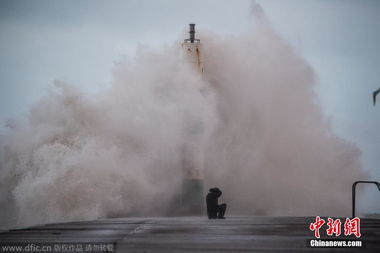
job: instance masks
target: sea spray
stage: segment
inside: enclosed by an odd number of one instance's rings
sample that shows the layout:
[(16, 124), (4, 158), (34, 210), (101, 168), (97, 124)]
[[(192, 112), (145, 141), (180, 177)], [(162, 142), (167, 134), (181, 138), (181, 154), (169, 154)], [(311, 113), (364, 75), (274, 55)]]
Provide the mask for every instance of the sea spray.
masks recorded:
[[(328, 121), (322, 114), (314, 92), (315, 78), (312, 68), (291, 46), (275, 33), (260, 10), (260, 20), (252, 30), (238, 36), (223, 36), (209, 32), (200, 32), (198, 36), (204, 45), (204, 75), (203, 80), (180, 61), (180, 41), (156, 51), (141, 47), (133, 63), (118, 63), (114, 69), (114, 80), (111, 86), (94, 95), (85, 94), (69, 84), (56, 81), (55, 86), (30, 109), (27, 125), (12, 121), (9, 132), (0, 136), (0, 222), (2, 227), (50, 222), (141, 215), (169, 215), (176, 205), (183, 178), (184, 147), (191, 146), (203, 154), (194, 162), (203, 164), (206, 188), (217, 186), (223, 190), (223, 200), (228, 203), (228, 214), (271, 215), (315, 215), (348, 216), (350, 212), (350, 188), (353, 180), (366, 178), (360, 166), (360, 152), (355, 145), (334, 135)], [(188, 135), (188, 129), (194, 129), (194, 124), (202, 128), (201, 135)]]

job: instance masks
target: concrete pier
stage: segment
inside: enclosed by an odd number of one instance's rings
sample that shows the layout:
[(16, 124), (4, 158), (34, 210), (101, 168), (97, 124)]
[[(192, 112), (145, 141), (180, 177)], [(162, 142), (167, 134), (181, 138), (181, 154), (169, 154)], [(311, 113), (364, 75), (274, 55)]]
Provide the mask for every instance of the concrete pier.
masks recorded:
[[(161, 218), (124, 218), (49, 224), (14, 230), (0, 231), (0, 243), (1, 247), (12, 245), (30, 246), (35, 252), (39, 252), (36, 247), (50, 245), (50, 252), (64, 252), (64, 246), (68, 252), (104, 252), (108, 251), (115, 252), (258, 252), (380, 252), (380, 219), (361, 219), (361, 239), (354, 236), (345, 236), (342, 223), (342, 235), (338, 237), (326, 235), (326, 223), (321, 230), (321, 239), (354, 240), (362, 241), (363, 246), (359, 248), (310, 248), (310, 240), (315, 239), (314, 232), (309, 230), (310, 223), (315, 222), (315, 217), (229, 217), (225, 220), (209, 220), (205, 217), (183, 217)], [(69, 244), (77, 248), (80, 244), (83, 251), (76, 251), (68, 250)], [(91, 245), (91, 251), (85, 251), (86, 245)], [(4, 249), (0, 248), (0, 252), (11, 252)], [(343, 224), (346, 218), (341, 218)]]

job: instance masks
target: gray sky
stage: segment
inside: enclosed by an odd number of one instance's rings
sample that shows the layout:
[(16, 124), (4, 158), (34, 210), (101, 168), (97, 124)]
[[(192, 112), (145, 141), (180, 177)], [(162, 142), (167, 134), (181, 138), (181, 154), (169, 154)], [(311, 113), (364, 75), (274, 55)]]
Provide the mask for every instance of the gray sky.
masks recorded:
[[(132, 58), (139, 43), (155, 47), (174, 42), (189, 22), (195, 22), (199, 28), (213, 30), (220, 34), (237, 34), (251, 28), (250, 0), (221, 1), (217, 0), (195, 0), (191, 1), (157, 0), (115, 0), (109, 1), (91, 0), (0, 0), (0, 121), (2, 125), (8, 118), (26, 118), (30, 105), (42, 96), (56, 78), (80, 87), (87, 92), (94, 92), (109, 85), (112, 78), (112, 63), (124, 57)], [(380, 1), (370, 0), (258, 0), (264, 9), (271, 24), (283, 36), (303, 55), (312, 66), (317, 74), (318, 83), (317, 87), (318, 99), (326, 116), (330, 118), (336, 132), (341, 136), (357, 144), (363, 153), (363, 162), (365, 169), (370, 170), (374, 179), (380, 181), (379, 153), (380, 149), (380, 96), (378, 107), (373, 107), (371, 93), (380, 86)]]

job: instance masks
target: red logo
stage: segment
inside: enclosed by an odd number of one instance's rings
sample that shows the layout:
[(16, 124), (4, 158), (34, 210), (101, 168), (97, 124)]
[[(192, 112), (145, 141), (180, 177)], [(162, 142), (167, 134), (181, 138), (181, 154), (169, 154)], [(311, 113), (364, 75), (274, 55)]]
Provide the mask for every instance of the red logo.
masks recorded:
[(346, 221), (344, 225), (345, 232), (343, 233), (347, 236), (353, 234), (358, 238), (361, 237), (360, 226), (360, 218), (356, 217), (352, 219), (346, 218)]
[(328, 228), (326, 231), (328, 236), (333, 236), (331, 235), (335, 234), (335, 236), (339, 236), (341, 233), (341, 223), (340, 219), (336, 219), (335, 222), (332, 218), (328, 218), (328, 224), (327, 222)]
[(320, 238), (320, 235), (319, 230), (323, 225), (326, 222), (318, 216), (316, 217), (316, 221), (315, 223), (311, 223), (309, 228), (310, 228), (311, 231), (315, 231), (315, 236), (316, 238)]
[[(361, 237), (360, 226), (360, 218), (356, 217), (352, 219), (346, 218), (344, 225), (344, 235), (347, 236), (354, 234), (357, 238)], [(336, 237), (340, 235), (341, 235), (341, 229), (342, 223), (340, 219), (339, 218), (335, 220), (331, 218), (328, 218), (327, 227), (326, 232), (328, 236), (332, 236), (335, 234)], [(316, 220), (314, 223), (310, 223), (309, 229), (315, 232), (315, 236), (316, 238), (320, 238), (320, 230), (325, 223), (326, 223), (324, 219), (322, 219), (318, 216), (316, 216)]]

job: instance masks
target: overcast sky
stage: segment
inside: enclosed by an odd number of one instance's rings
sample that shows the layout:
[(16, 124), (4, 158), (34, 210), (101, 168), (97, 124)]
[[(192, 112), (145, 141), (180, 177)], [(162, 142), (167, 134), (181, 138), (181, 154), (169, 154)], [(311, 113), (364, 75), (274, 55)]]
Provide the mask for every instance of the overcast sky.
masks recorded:
[[(154, 47), (172, 43), (177, 40), (189, 22), (196, 22), (198, 29), (209, 29), (221, 34), (238, 34), (251, 28), (252, 20), (250, 14), (251, 2), (247, 0), (222, 1), (218, 0), (195, 0), (191, 1), (171, 0), (115, 0), (109, 1), (93, 0), (0, 0), (0, 121), (2, 125), (9, 118), (26, 118), (30, 105), (42, 96), (55, 79), (62, 80), (81, 88), (86, 92), (94, 92), (109, 85), (112, 78), (112, 63), (124, 57), (132, 58), (139, 43)], [(365, 169), (370, 170), (374, 179), (380, 181), (380, 104), (374, 108), (372, 104), (372, 92), (380, 86), (380, 0), (258, 0), (274, 28), (304, 56), (316, 72), (318, 83), (316, 87), (319, 102), (325, 115), (330, 118), (337, 134), (355, 143), (363, 151), (363, 162)]]

